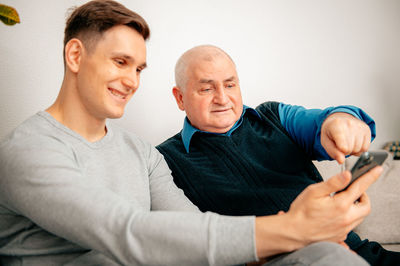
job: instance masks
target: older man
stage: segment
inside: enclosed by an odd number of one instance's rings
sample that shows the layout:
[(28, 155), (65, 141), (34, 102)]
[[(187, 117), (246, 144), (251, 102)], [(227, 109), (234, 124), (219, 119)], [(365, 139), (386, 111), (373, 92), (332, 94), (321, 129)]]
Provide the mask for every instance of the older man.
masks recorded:
[[(175, 71), (176, 85), (173, 89), (173, 94), (180, 109), (186, 112), (183, 130), (157, 147), (164, 156), (173, 174), (175, 183), (184, 190), (189, 199), (203, 211), (211, 211), (228, 215), (271, 215), (288, 211), (293, 201), (303, 189), (323, 180), (311, 161), (313, 159), (336, 159), (339, 163), (343, 163), (346, 155), (357, 154), (367, 150), (371, 140), (375, 135), (375, 125), (372, 119), (361, 110), (352, 106), (331, 107), (323, 110), (307, 110), (299, 106), (293, 106), (275, 102), (267, 102), (260, 105), (255, 109), (243, 105), (236, 67), (229, 55), (217, 47), (206, 45), (192, 48), (183, 54), (177, 62)], [(349, 233), (346, 242), (349, 246), (373, 264), (390, 263), (398, 260), (399, 256), (382, 249), (380, 245), (366, 241), (361, 241), (355, 233)]]

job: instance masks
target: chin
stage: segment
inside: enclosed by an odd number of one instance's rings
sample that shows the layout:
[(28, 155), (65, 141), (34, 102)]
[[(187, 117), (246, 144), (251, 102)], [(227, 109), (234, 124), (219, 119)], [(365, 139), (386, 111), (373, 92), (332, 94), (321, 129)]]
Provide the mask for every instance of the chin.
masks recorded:
[(220, 130), (224, 130), (228, 128), (228, 130), (234, 125), (236, 121), (229, 121), (229, 122), (217, 125), (216, 127), (220, 129)]
[(122, 117), (124, 113), (123, 111), (121, 112), (117, 112), (109, 113), (109, 116), (108, 114), (107, 118), (112, 119), (117, 119)]
[(212, 127), (212, 130), (208, 130), (208, 131), (216, 133), (225, 133), (231, 129), (233, 125), (233, 124), (231, 125), (226, 125), (228, 126), (222, 125), (220, 125)]

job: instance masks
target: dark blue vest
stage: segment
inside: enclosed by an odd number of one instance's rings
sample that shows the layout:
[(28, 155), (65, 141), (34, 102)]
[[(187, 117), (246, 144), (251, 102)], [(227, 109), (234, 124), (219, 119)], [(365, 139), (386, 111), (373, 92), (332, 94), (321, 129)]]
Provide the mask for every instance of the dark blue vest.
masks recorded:
[(267, 102), (256, 108), (262, 120), (250, 113), (245, 114), (242, 125), (233, 132), (231, 136), (226, 136), (197, 132), (191, 139), (189, 154), (185, 151), (180, 132), (157, 147), (164, 156), (173, 174), (174, 180), (178, 186), (183, 189), (187, 197), (203, 211), (211, 211), (228, 215), (266, 215), (275, 214), (281, 210), (287, 211), (291, 203), (302, 190), (310, 184), (321, 181), (321, 177), (309, 158), (303, 151), (290, 137), (280, 122), (278, 111), (278, 102)]

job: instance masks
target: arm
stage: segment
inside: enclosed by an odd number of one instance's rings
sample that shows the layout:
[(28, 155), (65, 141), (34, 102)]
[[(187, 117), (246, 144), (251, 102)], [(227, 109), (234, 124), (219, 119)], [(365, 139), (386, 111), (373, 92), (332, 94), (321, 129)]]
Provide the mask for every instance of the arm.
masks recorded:
[[(99, 182), (94, 182), (83, 175), (75, 156), (71, 149), (57, 140), (47, 138), (35, 141), (36, 148), (22, 143), (12, 149), (0, 148), (0, 204), (18, 216), (24, 216), (48, 232), (88, 249), (98, 251), (123, 265), (142, 264), (164, 265), (235, 264), (256, 259), (254, 243), (254, 217), (225, 217), (210, 213), (200, 213), (169, 211), (150, 211), (144, 208), (133, 198), (128, 201)], [(151, 174), (153, 178), (163, 171), (156, 164)]]
[(181, 211), (200, 212), (198, 208), (184, 195), (183, 190), (179, 189), (175, 184), (172, 177), (171, 172), (166, 162), (163, 157), (159, 151), (152, 147), (149, 150), (148, 160), (149, 176), (151, 199), (151, 210), (170, 210)]
[[(300, 194), (291, 205), (289, 211), (283, 214), (256, 218), (256, 237), (257, 253), (259, 257), (267, 257), (279, 253), (294, 251), (312, 243), (322, 241), (329, 241), (341, 243), (345, 240), (348, 233), (356, 226), (361, 223), (364, 218), (370, 212), (370, 203), (365, 191), (378, 178), (382, 171), (382, 167), (378, 166), (367, 173), (355, 182), (345, 191), (331, 196), (335, 192), (340, 190), (346, 186), (350, 180), (350, 173), (346, 171), (331, 178), (327, 181), (311, 185)], [(268, 250), (264, 247), (270, 247)], [(357, 203), (354, 202), (358, 199)]]
[[(325, 120), (331, 116), (338, 118), (337, 114), (344, 113), (351, 115), (344, 119), (340, 119), (339, 123), (343, 122), (347, 124), (347, 120), (351, 116), (358, 119), (352, 120), (352, 126), (347, 128), (346, 134), (350, 134), (353, 139), (358, 138), (359, 131), (354, 131), (353, 129), (361, 125), (367, 125), (367, 127), (363, 126), (366, 131), (363, 131), (362, 139), (368, 131), (371, 136), (372, 141), (375, 137), (375, 122), (365, 112), (358, 108), (353, 106), (348, 106), (330, 107), (322, 110), (318, 109), (305, 109), (305, 107), (288, 105), (281, 103), (279, 105), (279, 114), (281, 122), (292, 138), (314, 159), (322, 160), (325, 159), (338, 158), (335, 153), (328, 151), (333, 146), (326, 146), (327, 141), (321, 141), (321, 137), (324, 138), (327, 131), (323, 131), (322, 128)], [(336, 126), (339, 119), (331, 119), (336, 121), (330, 124)], [(336, 132), (334, 136), (339, 136)], [(344, 155), (351, 154), (352, 153), (347, 153)], [(369, 144), (370, 140), (367, 141)]]

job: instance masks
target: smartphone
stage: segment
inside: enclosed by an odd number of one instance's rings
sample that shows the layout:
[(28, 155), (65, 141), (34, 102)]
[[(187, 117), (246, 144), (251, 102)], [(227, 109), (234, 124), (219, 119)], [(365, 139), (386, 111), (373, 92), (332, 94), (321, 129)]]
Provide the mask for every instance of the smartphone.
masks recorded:
[(356, 180), (370, 170), (375, 167), (379, 165), (382, 165), (388, 156), (388, 153), (385, 151), (368, 151), (370, 152), (365, 152), (361, 154), (361, 155), (354, 165), (351, 169), (350, 171), (352, 175), (352, 176), (350, 183), (342, 190), (338, 192), (340, 192), (345, 190)]

